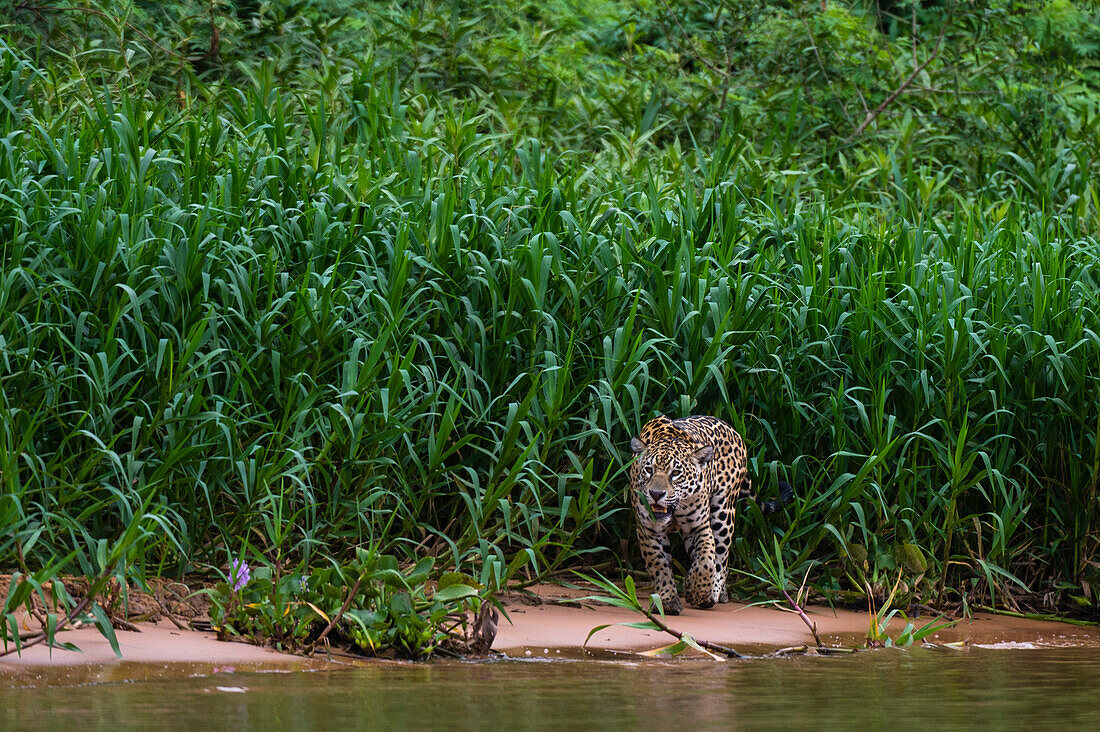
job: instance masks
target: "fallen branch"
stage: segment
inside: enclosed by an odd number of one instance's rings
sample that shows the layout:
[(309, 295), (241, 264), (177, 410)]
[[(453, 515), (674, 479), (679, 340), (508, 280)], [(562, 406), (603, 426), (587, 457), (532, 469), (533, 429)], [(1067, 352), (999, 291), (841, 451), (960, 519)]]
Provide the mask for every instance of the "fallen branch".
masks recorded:
[(111, 622), (119, 628), (133, 632), (142, 632), (140, 628), (135, 624), (127, 619), (119, 617), (110, 617)]
[(1057, 622), (1081, 626), (1086, 626), (1091, 627), (1100, 626), (1100, 622), (1067, 618), (1051, 614), (1023, 612), (1016, 612), (1008, 610), (999, 609), (988, 606), (980, 605), (970, 605), (973, 609), (984, 612), (1012, 617), (1034, 620)]
[(169, 609), (166, 602), (154, 593), (151, 595), (160, 608), (164, 616), (169, 620), (180, 630), (189, 630), (188, 626), (185, 625), (179, 621)]
[[(652, 609), (648, 609), (642, 605), (637, 596), (634, 581), (628, 574), (625, 579), (625, 589), (621, 589), (611, 581), (601, 575), (596, 579), (579, 572), (574, 572), (582, 579), (609, 593), (610, 597), (595, 595), (578, 598), (579, 601), (591, 600), (623, 608), (644, 616), (653, 628), (672, 636), (681, 642), (704, 650), (717, 652), (731, 658), (744, 658), (734, 649), (705, 641), (698, 640), (691, 636), (671, 628), (664, 622), (663, 615), (655, 615)], [(593, 628), (585, 642), (585, 646), (593, 634), (611, 625), (629, 625), (633, 627), (641, 627), (635, 624), (623, 623), (614, 623)]]
[(362, 576), (360, 576), (352, 587), (347, 597), (341, 607), (311, 646), (311, 653), (324, 640), (333, 629), (337, 623), (350, 606), (360, 587), (362, 582)]
[(772, 655), (777, 655), (809, 654), (813, 653), (825, 655), (836, 654), (854, 654), (857, 649), (846, 647), (830, 647), (822, 646), (812, 647), (805, 644), (800, 646), (788, 647), (779, 649), (773, 652)]
[[(733, 649), (713, 643), (692, 637), (695, 643), (707, 650), (721, 653), (732, 658), (743, 658), (744, 656)], [(678, 641), (683, 639), (684, 634), (676, 630), (671, 628), (650, 611), (645, 612), (647, 617), (657, 628), (666, 633), (675, 637)]]

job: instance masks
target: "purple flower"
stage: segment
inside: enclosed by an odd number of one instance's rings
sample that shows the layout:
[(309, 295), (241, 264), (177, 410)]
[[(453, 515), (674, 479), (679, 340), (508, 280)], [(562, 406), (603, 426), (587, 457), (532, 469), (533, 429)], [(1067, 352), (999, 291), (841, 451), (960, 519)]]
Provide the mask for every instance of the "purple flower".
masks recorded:
[(230, 564), (230, 569), (229, 578), (232, 584), (234, 592), (240, 591), (250, 581), (250, 568), (247, 562), (237, 559), (233, 559)]

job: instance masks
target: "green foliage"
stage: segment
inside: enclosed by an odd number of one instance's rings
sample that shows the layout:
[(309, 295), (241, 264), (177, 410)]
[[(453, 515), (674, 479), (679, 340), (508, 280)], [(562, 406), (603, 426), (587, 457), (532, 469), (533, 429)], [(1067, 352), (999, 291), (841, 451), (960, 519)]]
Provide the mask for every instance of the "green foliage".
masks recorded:
[[(891, 609), (902, 583), (902, 573), (899, 572), (898, 578), (885, 601), (876, 609), (874, 597), (868, 596), (870, 625), (866, 641), (870, 647), (907, 647), (923, 642), (924, 639), (942, 629), (952, 627), (955, 621), (941, 622), (942, 615), (918, 628), (914, 624), (907, 616), (905, 611), (895, 606)], [(889, 622), (898, 615), (905, 621), (905, 625), (896, 637), (890, 637), (888, 630)]]
[(423, 560), (406, 573), (399, 573), (395, 557), (379, 556), (370, 571), (373, 580), (366, 593), (367, 603), (348, 612), (351, 639), (363, 650), (373, 654), (382, 649), (396, 648), (415, 658), (427, 656), (452, 637), (443, 627), (448, 621), (454, 626), (466, 624), (467, 613), (476, 613), (484, 600), (479, 585), (459, 581), (440, 586), (429, 595), (426, 582), (434, 562), (430, 558)]
[[(895, 609), (883, 614), (872, 615), (871, 631), (868, 636), (868, 644), (873, 646), (892, 647), (909, 647), (923, 643), (924, 639), (935, 634), (940, 630), (953, 627), (953, 621), (940, 623), (938, 619), (929, 621), (918, 628), (903, 612)], [(885, 629), (890, 621), (896, 615), (900, 615), (905, 622), (905, 626), (895, 637), (891, 637)]]
[(5, 631), (1, 634), (4, 653), (21, 652), (25, 638), (17, 613), (21, 611), (28, 616), (33, 616), (36, 610), (35, 598), (47, 611), (38, 614), (45, 619), (44, 627), (45, 641), (49, 646), (72, 650), (74, 645), (58, 641), (56, 635), (59, 623), (60, 613), (73, 608), (76, 603), (65, 593), (62, 585), (51, 581), (56, 574), (56, 567), (39, 570), (27, 576), (17, 571), (11, 577), (0, 617)]
[(289, 573), (277, 572), (271, 565), (253, 568), (250, 580), (239, 590), (235, 590), (232, 582), (218, 582), (210, 593), (212, 622), (222, 638), (243, 636), (261, 643), (269, 639), (279, 648), (293, 651), (304, 645), (310, 633), (320, 632), (316, 627), (337, 612), (343, 600), (340, 591), (346, 591), (344, 574), (334, 568), (306, 572), (300, 567)]
[[(0, 636), (4, 647), (0, 656), (21, 652), (24, 647), (42, 642), (51, 648), (76, 649), (72, 644), (58, 640), (57, 632), (76, 621), (96, 627), (118, 657), (122, 657), (112, 622), (101, 600), (109, 584), (125, 588), (128, 579), (138, 573), (135, 565), (140, 565), (152, 545), (158, 541), (156, 534), (163, 526), (161, 515), (149, 510), (151, 501), (146, 496), (140, 506), (135, 506), (124, 529), (114, 539), (94, 538), (69, 515), (55, 516), (60, 529), (68, 532), (71, 552), (53, 556), (38, 569), (30, 571), (23, 552), (32, 550), (43, 530), (14, 532), (6, 536), (0, 550), (4, 554), (15, 554), (21, 570), (12, 574), (0, 613)], [(87, 579), (88, 586), (81, 598), (73, 598), (57, 578), (62, 571), (70, 569), (75, 558), (78, 571)], [(38, 622), (38, 629), (24, 633), (17, 616), (20, 611)]]
[[(632, 533), (622, 493), (627, 440), (654, 414), (712, 413), (732, 422), (754, 447), (751, 469), (764, 496), (782, 477), (802, 496), (775, 525), (746, 505), (733, 563), (761, 575), (760, 537), (771, 534), (784, 567), (814, 567), (821, 591), (883, 594), (899, 570), (911, 573), (913, 597), (983, 602), (1021, 584), (1094, 599), (1100, 538), (1098, 373), (1097, 99), (1092, 70), (1095, 11), (1083, 3), (893, 3), (883, 20), (865, 3), (638, 3), (228, 3), (94, 0), (12, 17), (0, 53), (0, 564), (13, 565), (19, 545), (32, 566), (53, 567), (76, 548), (79, 571), (96, 572), (91, 546), (121, 537), (138, 515), (156, 522), (157, 534), (135, 544), (128, 575), (182, 574), (216, 563), (245, 538), (282, 566), (346, 565), (358, 547), (473, 574), (486, 586), (535, 579), (595, 555), (613, 559)], [(262, 596), (282, 608), (294, 597), (273, 578)], [(296, 639), (308, 615), (270, 628)]]
[(360, 551), (352, 563), (316, 569), (299, 565), (288, 573), (277, 563), (255, 567), (249, 576), (231, 574), (213, 588), (211, 618), (221, 637), (245, 636), (259, 642), (269, 641), (286, 650), (301, 650), (317, 639), (329, 623), (334, 623), (338, 635), (348, 639), (367, 654), (394, 653), (411, 658), (427, 658), (448, 642), (461, 641), (468, 613), (477, 613), (487, 596), (480, 584), (468, 577), (452, 573), (444, 577), (433, 591), (427, 583), (435, 561), (428, 556), (403, 572), (395, 556)]

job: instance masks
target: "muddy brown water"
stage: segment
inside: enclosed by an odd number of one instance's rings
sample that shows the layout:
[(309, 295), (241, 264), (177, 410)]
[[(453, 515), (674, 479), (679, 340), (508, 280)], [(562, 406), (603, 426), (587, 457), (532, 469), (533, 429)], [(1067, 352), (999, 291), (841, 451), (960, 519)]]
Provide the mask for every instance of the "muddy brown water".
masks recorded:
[(1027, 642), (961, 649), (885, 649), (841, 657), (759, 658), (739, 661), (651, 660), (629, 655), (581, 655), (572, 659), (510, 659), (470, 663), (390, 664), (312, 671), (229, 671), (202, 664), (186, 666), (126, 664), (80, 669), (45, 669), (0, 679), (0, 729), (226, 729), (237, 730), (320, 729), (573, 729), (577, 728), (784, 729), (824, 728), (909, 729), (953, 728), (1100, 729), (1100, 647), (1035, 647)]

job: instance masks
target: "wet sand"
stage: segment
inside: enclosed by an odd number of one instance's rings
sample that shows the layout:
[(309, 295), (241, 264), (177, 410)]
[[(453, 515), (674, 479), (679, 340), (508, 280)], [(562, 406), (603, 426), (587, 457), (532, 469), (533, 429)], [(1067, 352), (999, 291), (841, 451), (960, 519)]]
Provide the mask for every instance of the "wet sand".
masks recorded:
[[(42, 645), (0, 659), (0, 683), (70, 684), (156, 677), (207, 675), (248, 670), (304, 670), (325, 667), (329, 662), (319, 658), (309, 659), (242, 643), (219, 642), (211, 632), (180, 630), (163, 619), (159, 624), (140, 623), (141, 632), (116, 631), (123, 657), (121, 662), (95, 628), (89, 627), (59, 633), (59, 640), (76, 644), (81, 652), (50, 649)], [(664, 633), (612, 625), (642, 619), (628, 611), (581, 598), (591, 591), (548, 585), (536, 587), (537, 599), (511, 592), (503, 599), (510, 621), (502, 616), (493, 649), (509, 656), (575, 656), (585, 648), (598, 652), (639, 652), (671, 644), (675, 640)], [(706, 610), (688, 609), (680, 616), (667, 618), (669, 626), (700, 639), (731, 647), (745, 654), (755, 655), (814, 642), (810, 631), (796, 614), (774, 608), (733, 603)], [(1086, 646), (1100, 648), (1100, 628), (985, 614), (980, 614), (938, 632), (931, 640), (942, 642), (964, 641), (973, 645), (1015, 648)], [(825, 644), (861, 646), (868, 630), (869, 616), (862, 612), (814, 607), (806, 608)], [(904, 623), (896, 617), (888, 629), (895, 636)], [(593, 635), (584, 646), (590, 630), (601, 625), (611, 625)], [(916, 621), (918, 627), (934, 619), (924, 616)]]
[[(238, 664), (291, 665), (304, 661), (300, 657), (244, 643), (218, 641), (214, 633), (190, 630), (180, 630), (166, 621), (137, 624), (141, 632), (115, 630), (124, 661), (143, 663), (201, 663), (217, 666)], [(107, 640), (92, 626), (58, 633), (57, 640), (75, 644), (81, 651), (69, 651), (40, 644), (26, 650), (21, 654), (12, 654), (0, 658), (0, 674), (15, 668), (60, 665), (67, 666), (115, 662), (119, 661)]]
[(226, 686), (233, 687), (232, 675), (239, 672), (286, 673), (326, 668), (331, 665), (323, 659), (309, 659), (243, 643), (218, 641), (212, 632), (179, 630), (165, 620), (158, 625), (150, 622), (137, 624), (141, 632), (118, 630), (116, 634), (123, 657), (119, 659), (106, 641), (93, 626), (58, 633), (58, 640), (77, 644), (80, 652), (46, 648), (44, 644), (0, 658), (0, 688), (66, 686), (172, 678), (213, 677), (223, 678)]
[[(512, 655), (518, 650), (536, 655), (554, 655), (557, 650), (581, 648), (592, 629), (601, 625), (643, 620), (638, 615), (617, 607), (577, 599), (593, 592), (554, 586), (534, 587), (543, 604), (531, 605), (518, 595), (508, 595), (504, 604), (512, 623), (502, 617), (493, 649)], [(669, 626), (694, 637), (753, 654), (770, 652), (785, 647), (813, 644), (813, 635), (798, 615), (777, 608), (733, 603), (704, 610), (686, 608), (680, 616), (669, 616), (666, 621)], [(928, 638), (941, 643), (961, 641), (977, 645), (1015, 644), (1019, 647), (1100, 646), (1100, 627), (1088, 627), (980, 613)], [(805, 609), (825, 644), (862, 646), (869, 628), (868, 613), (818, 606)], [(657, 631), (611, 626), (593, 634), (586, 647), (599, 650), (632, 651), (650, 650), (675, 642), (673, 637)], [(904, 626), (904, 621), (895, 616), (887, 630), (895, 637)], [(919, 628), (936, 618), (924, 615), (913, 623)]]

